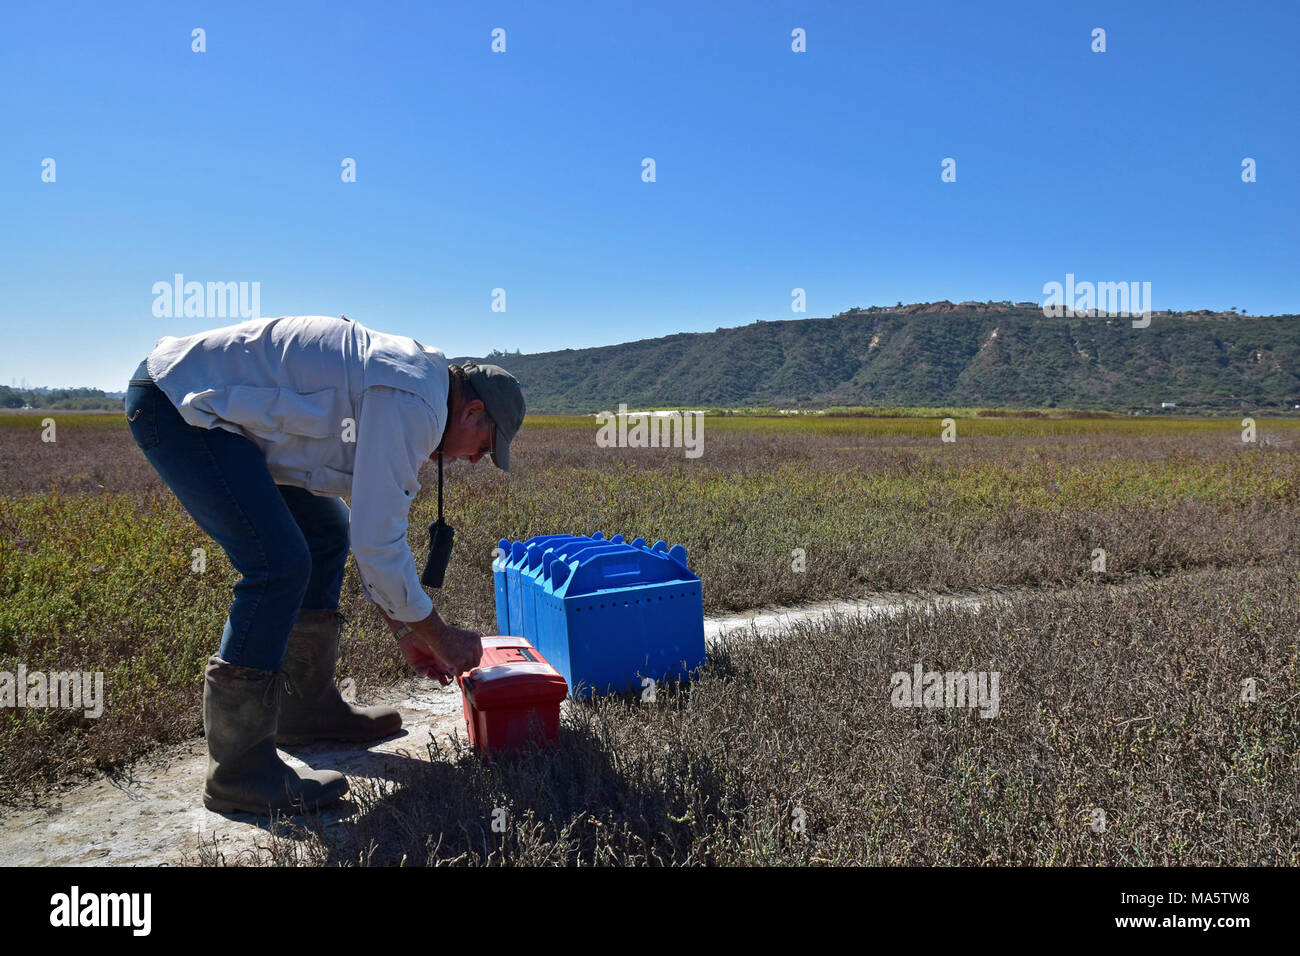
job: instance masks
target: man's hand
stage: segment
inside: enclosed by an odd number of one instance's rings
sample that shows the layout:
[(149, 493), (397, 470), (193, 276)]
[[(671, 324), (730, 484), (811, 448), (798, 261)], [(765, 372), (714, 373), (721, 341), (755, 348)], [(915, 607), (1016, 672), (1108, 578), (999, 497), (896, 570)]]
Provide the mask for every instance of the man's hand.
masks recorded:
[[(479, 664), (482, 652), (481, 637), (475, 632), (449, 626), (442, 621), (435, 610), (422, 621), (404, 622), (412, 630), (398, 642), (403, 656), (416, 672), (446, 684), (456, 675), (470, 670)], [(384, 615), (391, 629), (395, 631), (403, 624)]]

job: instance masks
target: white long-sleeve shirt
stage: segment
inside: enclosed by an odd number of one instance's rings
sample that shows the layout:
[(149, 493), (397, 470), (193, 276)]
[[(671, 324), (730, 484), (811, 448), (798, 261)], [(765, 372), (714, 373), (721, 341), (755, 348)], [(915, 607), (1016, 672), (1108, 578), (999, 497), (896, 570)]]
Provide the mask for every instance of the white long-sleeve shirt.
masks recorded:
[(418, 471), (440, 443), (446, 422), (449, 373), (444, 354), (406, 337), (383, 334), (343, 318), (311, 316), (259, 319), (183, 337), (163, 337), (145, 361), (150, 376), (191, 425), (228, 430), (246, 436), (262, 450), (274, 481), (330, 496), (351, 496), (350, 544), (367, 595), (393, 619), (413, 622), (429, 615), (433, 603), (421, 586), (407, 539), (409, 506), (420, 489)]
[(417, 477), (421, 464), (431, 455), (441, 439), (443, 424), (429, 415), (427, 405), (412, 394), (379, 385), (364, 390), (357, 432), (357, 451), (352, 483), (350, 530), (351, 547), (366, 594), (392, 619), (411, 622), (428, 616), (434, 605), (422, 587), (407, 540), (409, 507), (421, 487)]

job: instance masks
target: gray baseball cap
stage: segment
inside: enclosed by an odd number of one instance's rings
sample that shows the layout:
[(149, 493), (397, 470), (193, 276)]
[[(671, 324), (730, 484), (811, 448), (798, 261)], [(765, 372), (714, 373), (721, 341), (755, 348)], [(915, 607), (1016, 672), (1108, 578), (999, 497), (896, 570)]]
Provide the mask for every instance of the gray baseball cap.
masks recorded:
[(472, 387), (496, 425), (496, 430), (492, 458), (495, 465), (505, 471), (509, 471), (509, 446), (522, 424), (525, 416), (525, 401), (518, 381), (503, 368), (490, 364), (480, 365), (468, 360), (462, 367)]

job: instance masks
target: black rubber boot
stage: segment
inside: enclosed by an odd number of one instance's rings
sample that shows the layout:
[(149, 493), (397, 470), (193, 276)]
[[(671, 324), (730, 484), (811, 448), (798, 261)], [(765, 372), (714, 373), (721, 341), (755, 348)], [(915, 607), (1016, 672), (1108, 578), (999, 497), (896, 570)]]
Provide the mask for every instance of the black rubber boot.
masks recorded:
[(318, 740), (369, 741), (391, 736), (403, 726), (400, 715), (394, 708), (382, 706), (359, 707), (345, 701), (335, 683), (335, 672), (343, 619), (337, 611), (301, 611), (290, 636), (283, 667), (289, 682), (282, 706), (276, 740), (281, 745), (307, 744)]
[(215, 812), (244, 812), (261, 815), (315, 811), (338, 800), (347, 792), (348, 784), (343, 775), (333, 771), (297, 771), (280, 760), (275, 745), (282, 680), (279, 672), (240, 667), (213, 656), (206, 667), (203, 706), (204, 723), (210, 761), (204, 788), (204, 806)]

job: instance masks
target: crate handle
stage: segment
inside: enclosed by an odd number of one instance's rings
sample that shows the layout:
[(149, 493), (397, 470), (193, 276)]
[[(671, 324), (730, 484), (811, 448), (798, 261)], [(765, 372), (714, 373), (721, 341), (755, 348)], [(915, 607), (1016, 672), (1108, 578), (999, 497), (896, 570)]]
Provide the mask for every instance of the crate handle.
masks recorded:
[(625, 570), (615, 570), (616, 567), (623, 567), (619, 565), (603, 568), (603, 575), (606, 579), (623, 578), (639, 575), (641, 570), (634, 562), (630, 562), (628, 566)]
[(616, 583), (620, 580), (635, 578), (637, 584), (658, 584), (673, 580), (699, 580), (688, 570), (684, 573), (690, 577), (684, 578), (681, 568), (664, 553), (640, 552), (636, 569), (630, 572), (621, 570), (629, 564), (627, 552), (610, 551), (595, 555), (580, 565), (576, 560), (573, 564), (574, 572), (565, 581), (566, 588), (580, 587), (584, 589), (599, 588), (603, 582)]
[(552, 566), (551, 572), (553, 576), (554, 583), (553, 588), (557, 591), (562, 587), (567, 584), (569, 580), (578, 567), (578, 563), (575, 559), (572, 563), (568, 563), (558, 560)]

